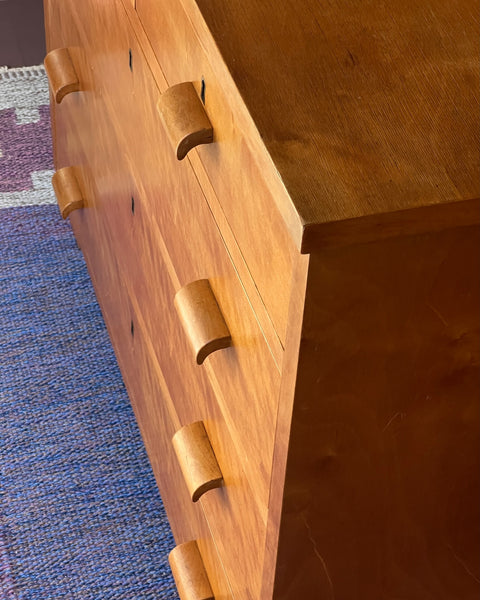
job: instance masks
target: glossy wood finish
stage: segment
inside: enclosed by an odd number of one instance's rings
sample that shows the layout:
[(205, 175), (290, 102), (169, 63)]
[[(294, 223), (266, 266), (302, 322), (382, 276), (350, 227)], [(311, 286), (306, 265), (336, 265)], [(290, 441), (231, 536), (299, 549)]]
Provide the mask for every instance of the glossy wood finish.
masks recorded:
[(70, 214), (73, 211), (84, 207), (84, 195), (80, 187), (76, 167), (64, 167), (56, 171), (52, 178), (52, 183), (59, 207), (62, 218), (66, 219)]
[[(141, 302), (142, 317), (150, 331), (164, 331), (167, 338), (176, 340), (178, 358), (170, 368), (172, 381), (179, 387), (184, 379), (186, 389), (194, 385), (202, 375), (191, 371), (191, 353), (183, 343), (185, 335), (173, 322), (164, 323), (159, 305), (171, 315), (175, 293), (184, 285), (198, 279), (208, 278), (232, 337), (232, 347), (212, 354), (203, 366), (214, 391), (224, 419), (230, 430), (231, 442), (224, 441), (226, 446), (233, 443), (255, 483), (252, 496), (262, 511), (267, 506), (274, 433), (269, 426), (275, 418), (280, 379), (277, 367), (237, 276), (201, 191), (188, 163), (176, 161), (169, 144), (158, 144), (158, 139), (165, 139), (166, 133), (155, 107), (160, 93), (152, 80), (150, 71), (141, 60), (141, 50), (133, 35), (122, 34), (125, 25), (117, 12), (104, 17), (115, 24), (116, 40), (109, 43), (114, 50), (108, 55), (105, 50), (95, 61), (96, 85), (101, 86), (106, 97), (116, 95), (111, 118), (123, 140), (122, 146), (131, 150), (127, 153), (128, 171), (134, 177), (135, 217), (135, 247), (128, 249), (127, 241), (130, 237), (127, 232), (121, 235), (118, 251), (130, 271)], [(160, 360), (170, 361), (162, 338), (153, 335), (153, 343)], [(122, 221), (131, 218), (131, 194), (127, 195)], [(251, 373), (257, 369), (263, 372), (261, 389), (251, 380)], [(252, 418), (261, 425), (258, 430), (252, 430), (247, 441), (244, 435)], [(195, 418), (185, 412), (183, 424), (204, 419), (202, 414)], [(122, 55), (122, 48), (126, 48), (125, 61), (118, 65), (113, 57)], [(128, 49), (133, 54), (133, 71), (128, 67)], [(135, 111), (131, 111), (130, 94), (137, 99)], [(247, 413), (244, 409), (245, 397), (252, 398)], [(115, 197), (111, 192), (112, 217), (119, 212), (113, 209)], [(128, 119), (121, 118), (122, 110), (128, 111)], [(193, 400), (191, 410), (197, 410)], [(193, 213), (195, 218), (186, 217)]]
[[(175, 431), (184, 424), (203, 419), (215, 451), (220, 455), (226, 488), (210, 492), (198, 503), (222, 552), (226, 568), (235, 575), (236, 597), (242, 597), (242, 590), (258, 589), (260, 580), (259, 563), (263, 554), (268, 486), (268, 454), (272, 449), (273, 432), (267, 436), (258, 431), (247, 440), (239, 435), (248, 424), (239, 402), (241, 386), (231, 384), (231, 378), (244, 377), (235, 362), (251, 355), (245, 368), (245, 374), (251, 370), (248, 364), (265, 362), (264, 342), (254, 318), (247, 311), (248, 304), (221, 244), (214, 236), (211, 218), (200, 203), (196, 208), (197, 220), (186, 225), (196, 227), (197, 245), (186, 249), (180, 239), (165, 236), (169, 243), (168, 251), (156, 218), (151, 218), (151, 210), (158, 202), (155, 195), (151, 200), (131, 177), (130, 158), (119, 153), (120, 145), (113, 133), (126, 145), (126, 124), (107, 102), (114, 97), (117, 111), (128, 89), (146, 101), (138, 104), (138, 122), (133, 119), (129, 148), (133, 140), (141, 141), (152, 126), (157, 131), (159, 120), (155, 105), (159, 94), (154, 94), (147, 70), (142, 72), (139, 49), (134, 37), (127, 36), (121, 10), (105, 4), (102, 12), (87, 3), (83, 5), (56, 5), (48, 14), (59, 22), (71, 21), (69, 28), (56, 28), (74, 41), (78, 50), (75, 62), (88, 91), (76, 97), (71, 96), (55, 107), (54, 122), (59, 150), (56, 160), (60, 163), (69, 156), (87, 166), (89, 222), (83, 220), (76, 237), (86, 237), (80, 230), (87, 227), (96, 233), (84, 243), (85, 251), (92, 254), (91, 270), (102, 273), (101, 263), (110, 264), (115, 259), (126, 278), (130, 316), (122, 321), (122, 333), (113, 328), (116, 353), (124, 354), (129, 338), (137, 346), (142, 338), (145, 348), (140, 357), (130, 356), (121, 361), (130, 394), (135, 393), (136, 412), (170, 518), (175, 511), (182, 513), (182, 521), (172, 527), (179, 542), (196, 537), (194, 530), (198, 525), (175, 491), (186, 488), (183, 480), (165, 476), (165, 450), (159, 440), (155, 442), (163, 417), (153, 418), (164, 404), (170, 416), (162, 427), (168, 436), (167, 441), (178, 473), (179, 469), (170, 441)], [(234, 330), (240, 342), (237, 352), (221, 361), (224, 377), (213, 393), (209, 385), (210, 373), (203, 376), (193, 362), (187, 341), (173, 307), (173, 297), (180, 286), (179, 277), (187, 281), (213, 271), (216, 296), (226, 285), (221, 307), (228, 305), (231, 322), (237, 322), (233, 315), (245, 313), (248, 318)], [(113, 62), (101, 47), (101, 35), (86, 36), (79, 25), (93, 10), (97, 10), (99, 33), (106, 22), (114, 27), (116, 38), (105, 42), (115, 49), (114, 57), (125, 56), (125, 63)], [(270, 383), (279, 379), (272, 360), (251, 412), (271, 423), (275, 392)], [(202, 532), (199, 541), (216, 598), (230, 597), (229, 585), (222, 580), (206, 536)], [(112, 311), (110, 290), (120, 285), (96, 276), (96, 288), (102, 304)], [(153, 385), (152, 377), (161, 372), (164, 384), (155, 394), (145, 388), (145, 393), (137, 392), (129, 381)], [(175, 362), (165, 350), (165, 339), (177, 339)], [(186, 201), (181, 187), (174, 192), (178, 211)], [(187, 181), (188, 201), (193, 201), (198, 193)], [(141, 146), (132, 146), (131, 156), (142, 156)], [(159, 181), (162, 187), (170, 168), (169, 162)], [(195, 262), (181, 263), (177, 260), (181, 247), (186, 260)], [(128, 364), (137, 364), (134, 377), (128, 374)], [(178, 165), (167, 143), (166, 156)], [(155, 365), (137, 372), (140, 362)], [(146, 108), (155, 118), (152, 124), (146, 117)], [(133, 56), (133, 72), (129, 65), (129, 49)], [(94, 153), (90, 141), (93, 135), (97, 141)], [(238, 558), (245, 555), (238, 575)], [(98, 221), (99, 231), (91, 226), (91, 220)], [(213, 263), (214, 250), (205, 250), (210, 245), (218, 250)], [(213, 379), (218, 367), (210, 364)], [(237, 420), (228, 415), (232, 411), (240, 416)], [(162, 405), (156, 406), (156, 397), (162, 397)], [(91, 46), (84, 44), (85, 39), (93, 40)], [(162, 336), (153, 335), (152, 331), (162, 331)], [(272, 405), (265, 410), (265, 399)]]
[[(52, 106), (57, 168), (76, 165), (88, 210), (71, 212), (70, 220), (87, 259), (177, 543), (196, 541), (215, 599), (270, 600), (325, 597), (346, 600), (404, 597), (413, 600), (473, 600), (479, 593), (480, 466), (478, 401), (480, 294), (478, 281), (480, 246), (478, 227), (468, 226), (475, 218), (475, 197), (444, 203), (445, 188), (438, 192), (439, 203), (393, 209), (407, 197), (409, 182), (393, 191), (389, 214), (373, 213), (306, 227), (297, 238), (298, 197), (290, 199), (252, 117), (236, 87), (237, 75), (217, 51), (230, 42), (213, 37), (199, 9), (210, 10), (189, 0), (146, 1), (94, 0), (46, 1), (50, 49), (68, 46), (84, 90)], [(186, 284), (207, 278), (232, 337), (232, 346), (213, 353), (198, 367), (174, 306), (174, 297)], [(156, 104), (168, 87), (191, 80), (199, 97), (203, 78), (206, 109), (215, 131), (215, 143), (193, 148), (182, 162), (177, 161)], [(223, 483), (193, 503), (171, 441), (175, 433), (201, 421), (223, 476)], [(417, 138), (403, 164), (424, 166), (416, 153)], [(236, 6), (229, 1), (216, 12), (222, 20)], [(243, 18), (263, 8), (242, 3)], [(295, 244), (312, 249), (310, 256), (296, 251)], [(290, 157), (301, 168), (295, 144)], [(288, 1), (275, 8), (291, 14)], [(456, 52), (468, 51), (470, 38)], [(432, 14), (447, 14), (441, 5)], [(379, 181), (372, 166), (372, 185)], [(363, 8), (372, 14), (373, 2)]]
[(173, 446), (183, 474), (186, 484), (193, 502), (197, 502), (205, 492), (221, 487), (223, 483), (223, 477), (205, 428), (204, 423), (200, 421), (185, 426), (175, 433), (172, 440)]
[(174, 303), (186, 334), (194, 352), (196, 363), (201, 365), (207, 356), (213, 352), (231, 346), (231, 336), (208, 279), (202, 279), (190, 283), (184, 286), (176, 293)]
[(176, 583), (179, 594), (181, 600), (214, 600), (213, 594), (196, 541), (191, 541), (176, 547), (169, 555), (169, 560)]
[[(195, 166), (194, 171), (196, 179), (201, 186), (204, 198), (219, 228), (246, 293), (277, 365), (281, 365), (283, 358), (283, 346), (278, 334), (274, 327), (271, 313), (267, 309), (264, 297), (260, 295), (259, 288), (263, 288), (263, 281), (257, 283), (252, 276), (255, 267), (247, 263), (237, 239), (226, 217), (223, 207), (199, 158), (199, 150), (206, 147), (200, 147), (189, 153), (186, 161)], [(136, 10), (127, 3), (124, 5), (129, 21), (145, 62), (154, 79), (160, 93), (169, 87), (163, 69), (159, 64)], [(269, 257), (268, 261), (262, 256), (261, 260), (270, 264), (266, 274), (273, 280), (271, 273), (273, 264), (277, 264), (278, 256), (283, 256), (283, 247), (289, 248), (292, 244), (285, 232), (280, 236), (263, 228), (262, 233)], [(149, 195), (157, 193), (155, 185), (151, 181), (152, 173), (146, 169), (142, 169), (141, 181), (148, 184)], [(259, 220), (255, 219), (249, 223), (245, 222), (245, 228), (239, 228), (240, 234), (243, 230), (252, 238), (255, 234), (251, 226)], [(272, 299), (280, 295), (281, 284), (285, 279), (280, 277), (273, 292), (269, 294)], [(281, 217), (273, 210), (270, 219), (271, 223), (281, 222)], [(182, 165), (182, 179), (188, 180), (192, 169), (184, 170)], [(242, 185), (238, 193), (242, 204), (245, 200)], [(212, 118), (218, 119), (224, 112), (216, 110)], [(158, 132), (156, 128), (149, 140), (157, 139)], [(149, 89), (148, 78), (144, 77), (144, 85)], [(170, 180), (173, 172), (167, 171), (165, 175)], [(224, 143), (211, 145), (223, 149)], [(226, 205), (236, 205), (238, 202), (228, 201)], [(255, 247), (252, 239), (247, 248)], [(253, 257), (259, 254), (250, 250)], [(139, 80), (137, 68), (134, 72)], [(284, 302), (288, 303), (288, 298), (283, 298)], [(257, 202), (261, 201), (256, 193)], [(196, 92), (201, 94), (201, 87)], [(174, 168), (173, 173), (179, 170)], [(165, 34), (169, 31), (167, 27)]]
[[(352, 7), (341, 0), (336, 0), (325, 7), (312, 0), (283, 0), (280, 7), (272, 2), (181, 0), (203, 47), (215, 61), (219, 50), (259, 133), (249, 130), (249, 137), (259, 150), (264, 143), (278, 174), (290, 195), (275, 194), (275, 199), (294, 238), (305, 251), (334, 223), (349, 225), (352, 218), (361, 226), (363, 217), (370, 217), (370, 237), (375, 238), (378, 221), (390, 228), (396, 223), (393, 235), (408, 232), (413, 222), (416, 228), (431, 229), (422, 212), (410, 212), (408, 220), (397, 219), (396, 212), (444, 204), (453, 226), (458, 215), (455, 202), (479, 198), (480, 176), (478, 171), (479, 117), (478, 22), (477, 7), (472, 0), (449, 2), (403, 0), (392, 6), (373, 1)], [(138, 11), (158, 7), (154, 0), (137, 0)], [(350, 242), (354, 239), (355, 229), (348, 228)], [(478, 223), (478, 211), (470, 214)], [(151, 39), (160, 38), (151, 30)]]
[[(136, 230), (132, 210), (132, 185), (112, 131), (111, 121), (105, 101), (105, 96), (92, 78), (95, 74), (86, 58), (85, 46), (81, 49), (83, 34), (72, 17), (77, 3), (62, 2), (61, 6), (45, 3), (49, 48), (65, 45), (67, 39), (77, 45), (76, 65), (88, 90), (99, 90), (80, 95), (73, 102), (73, 96), (67, 97), (61, 105), (55, 104), (53, 112), (53, 122), (56, 144), (56, 167), (61, 167), (71, 161), (83, 165), (81, 187), (85, 192), (89, 211), (75, 211), (70, 218), (77, 240), (84, 253), (115, 349), (156, 478), (164, 500), (176, 540), (179, 544), (196, 538), (208, 571), (208, 576), (217, 599), (228, 600), (231, 594), (201, 506), (192, 503), (186, 492), (182, 475), (171, 445), (171, 438), (181, 425), (177, 414), (169, 411), (173, 404), (159, 363), (138, 307), (139, 290), (133, 291), (124, 278), (124, 266), (120, 259), (130, 256), (132, 265), (141, 254), (133, 253), (129, 243)], [(104, 31), (115, 20), (111, 10), (99, 21), (97, 26)], [(179, 510), (184, 518), (175, 523), (174, 513)], [(140, 201), (136, 208), (136, 216), (142, 213)], [(165, 439), (158, 436), (160, 426), (165, 433)], [(93, 147), (90, 142), (94, 135), (97, 142)], [(173, 291), (167, 302), (173, 304)], [(87, 12), (93, 9), (87, 5), (83, 7)], [(111, 72), (112, 82), (116, 73)], [(193, 392), (199, 394), (195, 386)]]
[[(150, 0), (138, 0), (137, 10), (169, 85), (184, 80), (194, 81), (200, 94), (200, 81), (204, 80), (205, 107), (215, 132), (215, 143), (200, 147), (188, 157), (195, 162), (195, 172), (212, 186), (221, 206), (215, 211), (215, 199), (208, 198), (209, 204), (218, 219), (225, 219), (232, 232), (260, 294), (281, 344), (285, 341), (292, 266), (297, 251), (275, 204), (279, 194), (285, 195), (285, 189), (276, 172), (272, 176), (272, 166), (267, 153), (260, 153), (251, 143), (257, 132), (234, 85), (226, 66), (216, 49), (204, 50), (212, 44), (197, 35), (202, 23), (192, 22), (196, 12), (186, 13), (181, 2), (158, 3)], [(174, 47), (186, 49), (181, 52), (171, 52)]]
[(201, 100), (196, 91), (192, 82), (184, 82), (167, 89), (160, 97), (157, 106), (165, 124), (168, 134), (176, 153), (177, 159), (182, 160), (192, 148), (202, 144), (207, 144), (213, 142), (213, 129)]
[(50, 87), (56, 102), (60, 103), (67, 94), (79, 91), (81, 88), (79, 79), (72, 62), (71, 56), (68, 48), (58, 48), (49, 52), (45, 58), (44, 65), (48, 76)]

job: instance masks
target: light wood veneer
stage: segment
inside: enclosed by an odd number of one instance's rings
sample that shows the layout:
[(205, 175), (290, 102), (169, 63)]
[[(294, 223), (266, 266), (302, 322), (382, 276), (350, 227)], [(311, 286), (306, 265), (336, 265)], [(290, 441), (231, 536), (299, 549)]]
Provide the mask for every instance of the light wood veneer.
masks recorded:
[(56, 172), (54, 185), (63, 217), (69, 217), (90, 271), (177, 544), (170, 558), (181, 599), (290, 600), (298, 599), (373, 600), (473, 600), (480, 593), (480, 334), (480, 214), (477, 22), (472, 1), (403, 1), (387, 7), (377, 0), (352, 5), (336, 0), (325, 6), (311, 0), (271, 2), (180, 0), (44, 0)]

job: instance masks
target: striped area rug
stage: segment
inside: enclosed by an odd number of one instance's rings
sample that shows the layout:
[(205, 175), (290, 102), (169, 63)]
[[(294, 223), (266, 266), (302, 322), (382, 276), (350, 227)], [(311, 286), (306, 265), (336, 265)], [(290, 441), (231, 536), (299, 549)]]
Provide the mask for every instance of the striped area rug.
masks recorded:
[(51, 189), (52, 162), (46, 77), (42, 66), (28, 69), (0, 69), (0, 510), (0, 600), (110, 600), (173, 599), (177, 597), (166, 558), (174, 542), (84, 262), (68, 224), (61, 220)]

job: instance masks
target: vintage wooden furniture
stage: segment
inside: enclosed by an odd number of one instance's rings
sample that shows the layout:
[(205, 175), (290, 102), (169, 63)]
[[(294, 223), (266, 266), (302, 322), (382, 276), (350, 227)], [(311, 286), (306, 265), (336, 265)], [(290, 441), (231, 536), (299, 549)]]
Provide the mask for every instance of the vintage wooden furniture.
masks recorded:
[(480, 593), (480, 410), (479, 395), (480, 219), (477, 6), (472, 0), (331, 1), (295, 0), (45, 0), (56, 170), (54, 184), (63, 216), (69, 216), (93, 280), (177, 542), (170, 559), (181, 599), (474, 600)]

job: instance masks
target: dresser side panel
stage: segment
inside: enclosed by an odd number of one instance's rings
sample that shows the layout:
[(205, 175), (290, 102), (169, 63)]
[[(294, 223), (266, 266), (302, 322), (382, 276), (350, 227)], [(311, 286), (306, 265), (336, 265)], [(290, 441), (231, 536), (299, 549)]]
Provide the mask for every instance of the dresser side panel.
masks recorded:
[(473, 600), (480, 592), (478, 566), (480, 562), (480, 415), (479, 390), (480, 340), (480, 232), (472, 227), (342, 249), (328, 250), (311, 257), (283, 499), (274, 598), (284, 600), (302, 597), (347, 600), (408, 598), (412, 600)]

